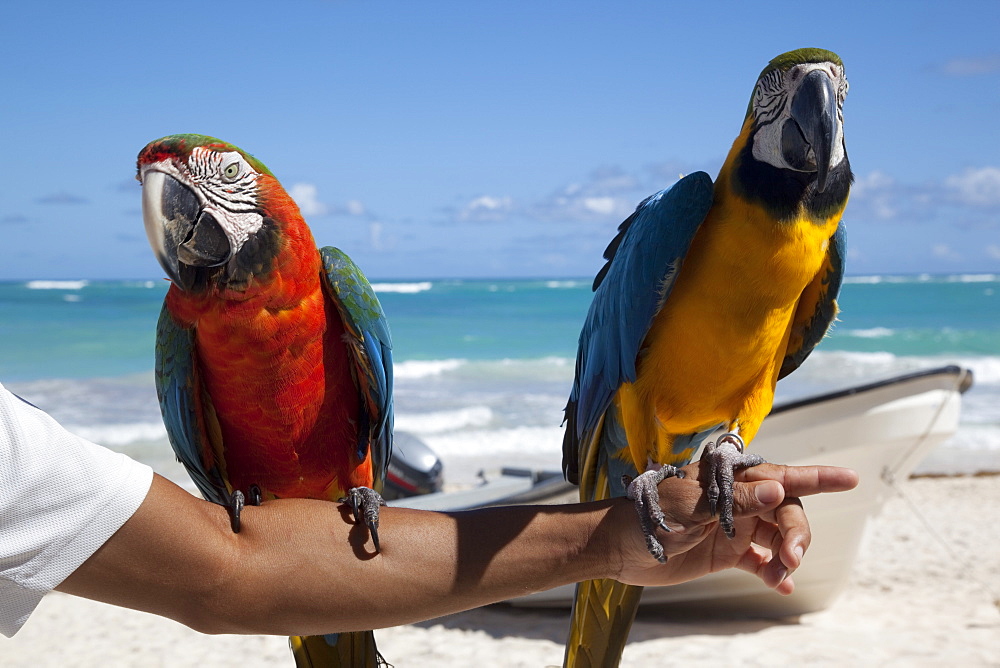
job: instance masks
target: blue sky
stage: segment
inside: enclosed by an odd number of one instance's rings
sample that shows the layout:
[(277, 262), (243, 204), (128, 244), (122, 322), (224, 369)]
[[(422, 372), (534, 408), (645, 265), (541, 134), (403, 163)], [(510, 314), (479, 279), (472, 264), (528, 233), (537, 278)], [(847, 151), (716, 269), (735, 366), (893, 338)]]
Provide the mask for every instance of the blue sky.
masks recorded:
[(1000, 2), (898, 3), (855, 2), (679, 3), (653, 2), (362, 2), (238, 2), (7, 3), (0, 26), (0, 119), (4, 148), (0, 171), (0, 279), (161, 277), (145, 240), (134, 173), (135, 155), (149, 140), (183, 131), (214, 135), (257, 155), (298, 199), (319, 243), (342, 247), (374, 278), (591, 276), (618, 223), (644, 197), (697, 168), (715, 174), (738, 131), (756, 75), (772, 56), (802, 46), (826, 47), (842, 55), (851, 87), (845, 110), (847, 147), (858, 180), (847, 211), (850, 274), (1000, 272)]

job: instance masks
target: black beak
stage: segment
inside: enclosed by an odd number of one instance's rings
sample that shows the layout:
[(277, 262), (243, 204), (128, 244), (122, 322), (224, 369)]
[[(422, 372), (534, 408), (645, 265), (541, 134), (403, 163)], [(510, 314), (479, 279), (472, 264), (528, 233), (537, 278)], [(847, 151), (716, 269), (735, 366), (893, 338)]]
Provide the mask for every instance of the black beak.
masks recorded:
[(173, 177), (161, 171), (149, 170), (143, 175), (143, 217), (148, 239), (158, 261), (173, 282), (183, 289), (190, 290), (196, 282), (197, 269), (218, 266), (227, 262), (231, 255), (231, 245), (224, 231), (211, 213), (204, 211), (198, 199), (192, 191)]
[(800, 171), (817, 173), (816, 191), (821, 192), (825, 190), (836, 137), (837, 101), (832, 80), (825, 71), (817, 69), (809, 72), (798, 87), (791, 102), (790, 118), (782, 128), (782, 154), (789, 166)]

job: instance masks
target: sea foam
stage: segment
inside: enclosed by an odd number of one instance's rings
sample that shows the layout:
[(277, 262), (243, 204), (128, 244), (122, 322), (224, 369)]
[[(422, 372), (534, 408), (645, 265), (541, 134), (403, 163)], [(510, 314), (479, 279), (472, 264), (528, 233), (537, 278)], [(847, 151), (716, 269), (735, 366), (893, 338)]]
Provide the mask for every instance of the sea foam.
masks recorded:
[(26, 288), (36, 290), (79, 290), (89, 285), (89, 280), (30, 280), (25, 285)]
[(163, 440), (167, 437), (166, 430), (162, 422), (152, 423), (139, 422), (141, 423), (90, 425), (66, 425), (67, 430), (91, 442), (110, 447), (119, 447), (140, 442), (151, 442)]
[(852, 336), (862, 338), (881, 338), (891, 336), (896, 332), (891, 329), (883, 327), (874, 327), (876, 328), (862, 329), (844, 330), (837, 332), (847, 336)]
[(441, 433), (474, 427), (483, 427), (489, 424), (493, 418), (493, 411), (487, 406), (471, 406), (454, 410), (420, 413), (397, 413), (395, 417), (395, 426), (398, 430), (410, 432), (422, 436), (429, 434)]
[(972, 283), (991, 282), (995, 282), (1000, 280), (1000, 276), (993, 274), (985, 273), (987, 274), (965, 274), (953, 276), (950, 276), (946, 279), (950, 282)]
[(396, 283), (373, 283), (371, 286), (375, 292), (412, 294), (430, 290), (433, 286), (432, 282), (426, 281), (424, 282)]
[[(502, 454), (506, 455), (519, 454), (545, 455), (557, 460), (561, 455), (563, 428), (556, 426), (525, 426), (499, 430), (470, 430), (445, 434), (429, 435), (423, 440), (442, 457), (457, 456), (482, 457), (486, 455)], [(517, 459), (507, 462), (517, 464)]]
[(843, 284), (868, 284), (872, 285), (883, 284), (942, 283), (969, 283), (1000, 282), (1000, 274), (990, 273), (935, 275), (928, 274), (908, 275), (866, 275), (848, 276), (843, 279)]
[(443, 360), (411, 360), (395, 363), (393, 368), (395, 378), (409, 380), (437, 376), (449, 371), (455, 370), (467, 363), (464, 359), (445, 359)]

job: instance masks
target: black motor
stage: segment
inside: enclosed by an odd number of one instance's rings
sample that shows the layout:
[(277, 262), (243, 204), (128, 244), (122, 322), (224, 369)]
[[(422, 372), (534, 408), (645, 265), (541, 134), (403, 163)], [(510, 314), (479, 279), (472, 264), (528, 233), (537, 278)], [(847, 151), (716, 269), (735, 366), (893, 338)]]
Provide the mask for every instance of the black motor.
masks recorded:
[(394, 434), (392, 455), (390, 459), (382, 496), (389, 500), (441, 491), (443, 464), (436, 454), (420, 439), (409, 433), (396, 431)]

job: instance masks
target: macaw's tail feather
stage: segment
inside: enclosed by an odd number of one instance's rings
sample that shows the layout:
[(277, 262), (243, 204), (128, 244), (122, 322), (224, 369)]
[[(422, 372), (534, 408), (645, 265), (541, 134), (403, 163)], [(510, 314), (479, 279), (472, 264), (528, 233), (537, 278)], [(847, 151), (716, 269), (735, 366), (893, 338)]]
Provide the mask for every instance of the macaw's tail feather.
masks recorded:
[[(565, 668), (611, 668), (618, 666), (637, 610), (643, 587), (625, 585), (609, 578), (582, 582), (577, 585), (564, 661)], [(622, 477), (623, 473), (633, 478), (639, 473), (626, 457), (611, 457), (608, 453), (622, 452), (629, 445), (618, 409), (609, 409), (601, 419), (595, 432), (589, 435), (581, 451), (587, 454), (580, 461), (580, 499), (585, 502), (626, 495)]]
[(372, 668), (391, 667), (377, 650), (373, 631), (330, 634), (323, 636), (291, 636), (289, 640), (297, 668)]
[(643, 587), (627, 585), (608, 579), (582, 581), (577, 586), (564, 662), (565, 668), (610, 668), (618, 666), (638, 607)]

